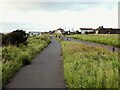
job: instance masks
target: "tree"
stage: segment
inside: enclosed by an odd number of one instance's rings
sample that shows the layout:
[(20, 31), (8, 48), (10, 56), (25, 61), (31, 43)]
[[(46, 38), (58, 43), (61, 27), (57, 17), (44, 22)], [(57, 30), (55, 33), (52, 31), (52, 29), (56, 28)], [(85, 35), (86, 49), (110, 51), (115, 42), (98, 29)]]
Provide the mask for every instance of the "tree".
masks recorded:
[(19, 46), (19, 44), (24, 43), (27, 39), (27, 33), (26, 35), (25, 31), (21, 30), (17, 30), (15, 31), (14, 31), (5, 35), (5, 33), (2, 37), (2, 45), (14, 45)]

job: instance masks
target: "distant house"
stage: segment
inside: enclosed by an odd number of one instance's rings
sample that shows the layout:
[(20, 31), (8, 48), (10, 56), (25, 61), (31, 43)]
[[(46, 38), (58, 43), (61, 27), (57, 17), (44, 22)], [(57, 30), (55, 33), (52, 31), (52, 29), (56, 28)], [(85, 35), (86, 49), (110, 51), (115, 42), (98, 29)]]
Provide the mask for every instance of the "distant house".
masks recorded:
[(86, 34), (91, 32), (92, 33), (96, 32), (95, 31), (95, 29), (89, 28), (80, 28), (81, 35), (82, 34)]
[(64, 33), (64, 29), (60, 28), (56, 29), (58, 30), (53, 30), (52, 34), (53, 33), (63, 34)]
[(30, 37), (31, 36), (36, 35), (41, 35), (41, 32), (37, 32), (31, 31), (33, 32), (29, 32)]
[(64, 34), (68, 34), (66, 35), (70, 34), (70, 31), (64, 31)]
[(65, 32), (62, 34), (72, 35), (78, 33), (74, 31), (69, 31), (71, 30), (67, 31), (63, 31)]
[(120, 29), (107, 28), (103, 28), (103, 26), (100, 26), (100, 27), (96, 29), (95, 33), (98, 34), (120, 34)]

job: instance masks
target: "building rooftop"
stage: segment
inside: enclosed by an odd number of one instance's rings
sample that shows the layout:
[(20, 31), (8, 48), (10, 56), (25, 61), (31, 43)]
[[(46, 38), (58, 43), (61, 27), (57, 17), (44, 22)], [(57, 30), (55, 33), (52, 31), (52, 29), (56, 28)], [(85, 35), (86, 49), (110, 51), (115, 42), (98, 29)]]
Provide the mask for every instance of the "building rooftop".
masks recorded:
[(94, 30), (96, 29), (88, 28), (79, 28), (82, 30)]

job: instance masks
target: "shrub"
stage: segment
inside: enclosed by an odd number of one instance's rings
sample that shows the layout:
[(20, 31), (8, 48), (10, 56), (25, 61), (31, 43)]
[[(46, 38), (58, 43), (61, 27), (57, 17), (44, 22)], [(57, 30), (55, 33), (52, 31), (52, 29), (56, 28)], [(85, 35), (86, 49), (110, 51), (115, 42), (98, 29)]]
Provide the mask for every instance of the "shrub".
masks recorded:
[(23, 64), (24, 66), (30, 64), (31, 63), (31, 59), (29, 53), (24, 51), (25, 52), (22, 52), (19, 56), (19, 60), (23, 61), (22, 62), (22, 66)]
[(5, 45), (14, 45), (19, 46), (20, 43), (24, 43), (27, 39), (25, 31), (21, 30), (17, 30), (15, 31), (14, 31), (8, 34), (2, 36), (2, 44)]
[(14, 60), (15, 57), (17, 57), (17, 54), (18, 56), (21, 51), (20, 49), (14, 46), (9, 46), (7, 47), (3, 47), (2, 50), (2, 61), (3, 59), (5, 64), (6, 60)]

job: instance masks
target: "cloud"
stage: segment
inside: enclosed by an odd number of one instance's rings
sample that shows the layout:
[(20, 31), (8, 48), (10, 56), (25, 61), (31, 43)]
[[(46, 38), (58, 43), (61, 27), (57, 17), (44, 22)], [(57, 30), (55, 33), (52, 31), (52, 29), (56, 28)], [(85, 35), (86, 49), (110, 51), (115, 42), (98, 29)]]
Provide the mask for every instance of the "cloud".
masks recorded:
[(76, 11), (80, 11), (93, 8), (100, 7), (101, 7), (101, 6), (109, 9), (116, 8), (116, 4), (118, 3), (114, 2), (18, 2), (20, 3), (16, 2), (11, 2), (13, 3), (1, 3), (3, 10), (4, 11), (14, 10), (18, 10), (24, 12), (34, 11), (32, 10), (37, 11), (37, 10), (46, 11), (60, 11), (65, 10)]
[(114, 10), (110, 10), (103, 8), (99, 7), (101, 8), (95, 8), (83, 11), (73, 11), (65, 10), (57, 12), (43, 11), (31, 11), (26, 13), (20, 12), (16, 10), (8, 12), (6, 12), (3, 16), (3, 21), (6, 22), (13, 22), (20, 23), (18, 22), (23, 23), (21, 22), (26, 23), (32, 23), (49, 24), (63, 24), (63, 25), (67, 24), (71, 25), (80, 24), (85, 24), (85, 25), (89, 23), (90, 24), (94, 23), (98, 23), (99, 24), (100, 22), (104, 24), (105, 23), (115, 22), (117, 19), (117, 10), (113, 9)]
[[(0, 21), (2, 23), (21, 23), (25, 24), (24, 23), (32, 25), (35, 24), (37, 25), (35, 29), (39, 29), (41, 28), (45, 30), (55, 29), (58, 27), (62, 27), (75, 28), (77, 29), (81, 27), (87, 27), (96, 28), (101, 25), (105, 26), (103, 27), (108, 27), (117, 28), (118, 26), (118, 12), (116, 3), (65, 3), (61, 4), (57, 3), (55, 6), (54, 3), (45, 3), (40, 5), (42, 6), (39, 6), (39, 3), (30, 3), (32, 4), (27, 3), (23, 5), (23, 8), (21, 8), (21, 4), (17, 4), (13, 6), (11, 6), (12, 4), (12, 2), (8, 9), (2, 11), (2, 21)], [(22, 9), (26, 9), (25, 11)], [(30, 8), (28, 7), (33, 6)], [(56, 10), (53, 9), (56, 8)], [(34, 28), (32, 27), (31, 27), (32, 29)], [(27, 27), (29, 27), (28, 25)], [(63, 7), (64, 6), (66, 7)]]
[(120, 0), (1, 0), (0, 2), (118, 2)]

